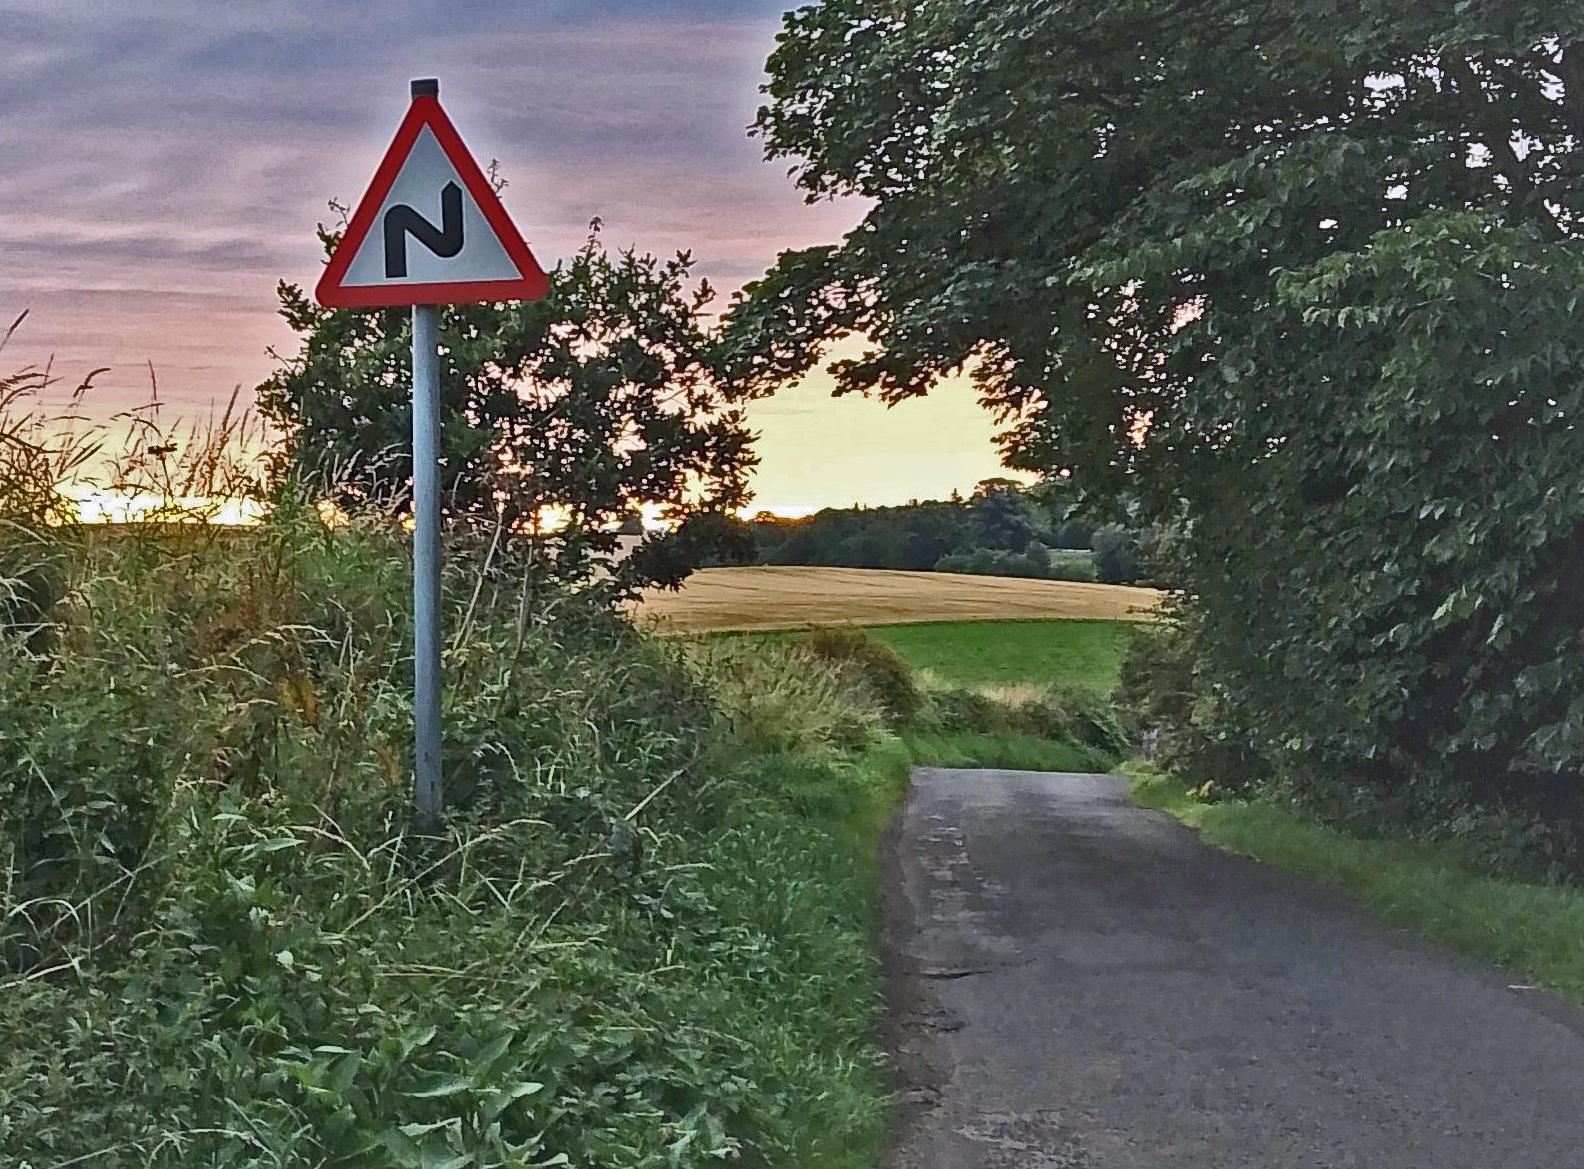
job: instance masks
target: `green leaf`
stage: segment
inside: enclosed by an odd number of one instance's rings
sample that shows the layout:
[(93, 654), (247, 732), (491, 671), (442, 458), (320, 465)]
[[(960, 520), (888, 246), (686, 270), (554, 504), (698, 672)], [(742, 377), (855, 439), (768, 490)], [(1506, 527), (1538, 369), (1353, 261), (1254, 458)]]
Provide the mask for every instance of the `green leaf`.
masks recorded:
[(474, 1083), (471, 1078), (457, 1075), (439, 1075), (417, 1088), (407, 1090), (402, 1094), (419, 1099), (444, 1098), (464, 1093), (473, 1089)]

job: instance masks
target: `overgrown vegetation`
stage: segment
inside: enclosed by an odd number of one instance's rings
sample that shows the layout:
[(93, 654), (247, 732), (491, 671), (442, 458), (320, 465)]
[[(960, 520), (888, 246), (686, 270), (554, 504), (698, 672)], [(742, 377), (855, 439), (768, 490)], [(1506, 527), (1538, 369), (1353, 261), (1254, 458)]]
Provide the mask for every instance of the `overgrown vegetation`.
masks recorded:
[[(1324, 443), (1292, 437), (1256, 469), (1260, 490), (1228, 500), (1181, 550), (1196, 601), (1183, 612), (1165, 659), (1196, 658), (1194, 670), (1161, 677), (1148, 706), (1161, 716), (1170, 749), (1193, 774), (1231, 783), (1230, 762), (1250, 776), (1278, 781), (1327, 814), (1363, 812), (1412, 827), (1434, 822), (1460, 832), (1471, 814), (1527, 835), (1536, 863), (1578, 875), (1584, 833), (1584, 715), (1574, 663), (1580, 651), (1576, 560), (1583, 514), (1575, 485), (1584, 445), (1572, 417), (1583, 386), (1584, 352), (1568, 322), (1584, 263), (1575, 251), (1551, 246), (1529, 232), (1451, 216), (1421, 218), (1414, 233), (1380, 240), (1367, 255), (1329, 262), (1283, 281), (1277, 300), (1239, 347), (1240, 360), (1259, 360), (1307, 322), (1334, 332), (1303, 373), (1272, 367), (1264, 392), (1283, 428), (1327, 433)], [(1238, 557), (1214, 562), (1208, 549), (1227, 546), (1237, 531)]]
[(855, 684), (868, 690), (883, 709), (893, 726), (905, 726), (918, 715), (923, 701), (909, 665), (894, 649), (860, 629), (853, 627), (822, 627), (813, 631), (804, 643), (811, 654), (835, 668)]
[(885, 1083), (872, 1025), (878, 989), (871, 946), (874, 838), (906, 775), (907, 757), (870, 692), (820, 657), (794, 649), (702, 664), (640, 634), (588, 598), (521, 571), (510, 547), (456, 535), (448, 581), (447, 822), (438, 838), (409, 831), (410, 658), (405, 537), (396, 518), (370, 512), (331, 527), (284, 485), (267, 498), (227, 453), (229, 430), (178, 452), (142, 419), (110, 478), (164, 500), (163, 521), (182, 511), (154, 473), (197, 461), (215, 473), (195, 496), (250, 489), (269, 516), (247, 533), (157, 521), (108, 530), (78, 524), (57, 473), (98, 440), (12, 417), (0, 433), (0, 553), (7, 600), (0, 649), (0, 1139), (8, 1166), (213, 1166), (872, 1166), (882, 1134)]
[[(941, 640), (955, 637), (972, 643), (981, 622), (932, 627), (936, 640), (898, 639), (903, 652), (890, 648), (881, 637), (911, 629), (865, 630), (852, 627), (818, 628), (795, 635), (753, 635), (705, 639), (697, 644), (752, 655), (755, 646), (780, 645), (822, 660), (878, 698), (891, 725), (900, 732), (916, 762), (944, 767), (1001, 767), (1064, 771), (1105, 771), (1119, 763), (1131, 745), (1109, 699), (1110, 683), (1087, 686), (1029, 676), (1017, 654), (983, 665), (972, 683), (941, 676), (932, 667)], [(1058, 658), (1065, 650), (1059, 634), (1064, 622), (1033, 622), (1021, 631), (1024, 640), (1052, 639), (1043, 651)], [(1116, 658), (1112, 657), (1110, 682), (1115, 680)], [(1095, 669), (1097, 682), (1105, 667)]]
[(913, 760), (922, 766), (967, 769), (1002, 769), (1053, 772), (1103, 772), (1111, 770), (1116, 764), (1115, 757), (1058, 741), (1003, 732), (969, 732), (914, 729), (905, 733), (904, 738)]
[(1005, 421), (1010, 464), (1137, 502), (1163, 538), (1158, 572), (1185, 592), (1176, 630), (1144, 646), (1132, 671), (1135, 715), (1192, 783), (1270, 784), (1330, 816), (1363, 814), (1379, 823), (1509, 840), (1539, 869), (1584, 874), (1584, 702), (1579, 693), (1580, 412), (1584, 350), (1575, 321), (1584, 209), (1584, 8), (1530, 3), (1395, 4), (1129, 0), (1119, 3), (935, 0), (909, 6), (826, 0), (787, 15), (758, 124), (770, 156), (789, 159), (810, 198), (853, 193), (868, 200), (865, 222), (838, 244), (789, 254), (733, 309), (733, 338), (747, 384), (776, 385), (822, 362), (836, 338), (862, 333), (868, 351), (832, 367), (840, 389), (901, 401), (963, 367)]

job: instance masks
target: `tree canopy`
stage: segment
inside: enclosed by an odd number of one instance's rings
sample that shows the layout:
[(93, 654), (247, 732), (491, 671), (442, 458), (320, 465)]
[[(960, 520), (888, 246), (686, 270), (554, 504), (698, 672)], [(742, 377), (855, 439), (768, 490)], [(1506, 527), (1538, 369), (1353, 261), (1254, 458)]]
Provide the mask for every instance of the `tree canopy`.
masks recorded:
[(1579, 699), (1577, 606), (1566, 569), (1584, 549), (1584, 447), (1576, 421), (1584, 391), (1584, 341), (1576, 324), (1584, 216), (1584, 7), (1497, 0), (1379, 4), (1355, 0), (1124, 0), (1103, 6), (1068, 0), (830, 0), (789, 14), (773, 58), (758, 131), (812, 199), (854, 194), (870, 201), (863, 222), (840, 243), (785, 255), (732, 309), (733, 359), (756, 389), (776, 385), (822, 361), (836, 337), (861, 334), (868, 352), (834, 367), (840, 389), (905, 399), (964, 366), (1003, 421), (1008, 462), (1138, 502), (1174, 532), (1168, 577), (1185, 585), (1181, 630), (1194, 660), (1170, 709), (1205, 743), (1241, 739), (1245, 772), (1397, 790), (1444, 783), (1505, 799), (1566, 790), (1584, 825), (1584, 700)]
[[(786, 254), (733, 312), (738, 357), (760, 386), (776, 385), (818, 363), (831, 340), (854, 331), (871, 341), (867, 354), (834, 367), (841, 388), (905, 398), (967, 362), (988, 402), (1010, 423), (1006, 451), (1017, 466), (1129, 469), (1143, 462), (1183, 475), (1187, 455), (1224, 447), (1226, 416), (1243, 411), (1255, 389), (1210, 367), (1231, 315), (1258, 313), (1269, 300), (1275, 272), (1353, 250), (1431, 210), (1478, 210), (1552, 240), (1579, 228), (1579, 141), (1584, 132), (1584, 9), (1498, 0), (1381, 5), (1358, 0), (1248, 4), (1238, 0), (1126, 0), (1101, 6), (1069, 0), (829, 0), (789, 14), (773, 57), (758, 127), (771, 157), (793, 159), (796, 180), (812, 198), (852, 194), (874, 201), (862, 223), (841, 244)], [(1155, 441), (1132, 441), (1146, 425)]]
[[(905, 505), (827, 509), (800, 519), (762, 515), (740, 525), (745, 535), (737, 557), (762, 564), (832, 566), (1093, 581), (1098, 557), (1090, 554), (1096, 533), (1092, 525), (1076, 515), (1062, 480), (1051, 480), (1029, 488), (1013, 480), (999, 478), (982, 481), (967, 500), (955, 495), (950, 500), (914, 501)], [(1119, 584), (1138, 580), (1137, 562), (1114, 559), (1108, 578)], [(1138, 546), (1141, 533), (1117, 528), (1122, 545)]]
[[(726, 369), (718, 338), (701, 316), (714, 295), (707, 282), (692, 282), (690, 256), (664, 261), (629, 250), (612, 254), (602, 245), (597, 221), (583, 249), (551, 274), (551, 292), (544, 301), (450, 306), (441, 312), (443, 479), (449, 516), (536, 538), (537, 562), (559, 577), (581, 580), (614, 545), (620, 524), (641, 512), (672, 527), (670, 538), (656, 537), (622, 568), (622, 584), (675, 583), (692, 566), (696, 533), (708, 528), (707, 518), (742, 506), (754, 459), (736, 384)], [(410, 314), (405, 310), (323, 310), (295, 285), (281, 284), (282, 313), (302, 345), (258, 391), (261, 410), (287, 431), (296, 468), (327, 488), (342, 508), (405, 508), (411, 475)], [(328, 253), (338, 236), (321, 232)]]

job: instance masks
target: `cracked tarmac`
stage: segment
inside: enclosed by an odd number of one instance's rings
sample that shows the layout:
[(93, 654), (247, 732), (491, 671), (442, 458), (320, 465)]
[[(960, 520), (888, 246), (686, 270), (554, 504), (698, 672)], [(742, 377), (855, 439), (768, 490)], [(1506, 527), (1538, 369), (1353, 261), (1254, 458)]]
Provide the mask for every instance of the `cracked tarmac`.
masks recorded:
[(1172, 819), (1128, 804), (1123, 782), (1112, 777), (921, 769), (887, 844), (887, 936), (891, 1043), (900, 1084), (890, 1169), (1576, 1169), (1584, 1166), (1584, 1012), (1501, 971), (1385, 926), (1335, 892), (1206, 846)]

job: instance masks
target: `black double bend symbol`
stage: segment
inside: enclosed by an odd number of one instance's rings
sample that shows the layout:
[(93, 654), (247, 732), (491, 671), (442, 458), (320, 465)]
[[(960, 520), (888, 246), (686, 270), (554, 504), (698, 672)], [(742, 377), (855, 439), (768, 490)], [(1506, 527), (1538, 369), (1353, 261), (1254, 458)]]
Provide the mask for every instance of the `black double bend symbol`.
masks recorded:
[(404, 204), (393, 205), (382, 219), (386, 278), (405, 278), (408, 274), (406, 238), (410, 236), (440, 258), (453, 258), (463, 249), (464, 240), (462, 192), (456, 182), (448, 182), (441, 192), (442, 225), (438, 228), (412, 207)]

